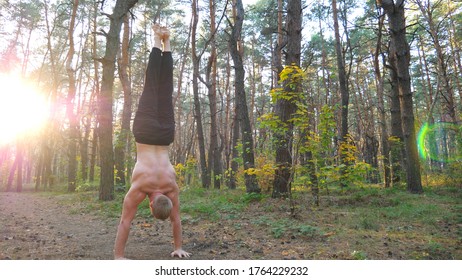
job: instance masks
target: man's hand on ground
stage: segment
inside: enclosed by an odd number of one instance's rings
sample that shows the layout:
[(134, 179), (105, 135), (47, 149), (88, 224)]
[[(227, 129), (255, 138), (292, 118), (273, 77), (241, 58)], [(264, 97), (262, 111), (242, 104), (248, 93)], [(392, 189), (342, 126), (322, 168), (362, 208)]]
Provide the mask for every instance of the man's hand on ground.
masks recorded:
[(191, 254), (181, 249), (178, 249), (171, 253), (172, 258), (173, 257), (178, 256), (180, 258), (187, 257), (189, 258)]

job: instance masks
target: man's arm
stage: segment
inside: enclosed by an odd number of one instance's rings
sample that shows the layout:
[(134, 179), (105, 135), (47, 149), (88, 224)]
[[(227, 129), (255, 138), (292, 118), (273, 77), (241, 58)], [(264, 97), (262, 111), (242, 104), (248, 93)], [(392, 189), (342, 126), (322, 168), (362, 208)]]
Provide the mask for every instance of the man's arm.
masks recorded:
[(126, 243), (128, 239), (131, 223), (134, 218), (136, 214), (139, 203), (145, 198), (145, 194), (134, 192), (129, 191), (125, 197), (123, 203), (123, 207), (121, 219), (119, 224), (116, 238), (115, 242), (114, 253), (114, 259), (124, 259), (124, 255)]
[(182, 228), (180, 215), (179, 204), (178, 191), (176, 191), (170, 198), (172, 201), (173, 206), (171, 211), (170, 220), (172, 224), (173, 237), (174, 241), (174, 250), (171, 254), (172, 257), (177, 256), (181, 258), (184, 257), (189, 257), (190, 253), (187, 252), (182, 249)]

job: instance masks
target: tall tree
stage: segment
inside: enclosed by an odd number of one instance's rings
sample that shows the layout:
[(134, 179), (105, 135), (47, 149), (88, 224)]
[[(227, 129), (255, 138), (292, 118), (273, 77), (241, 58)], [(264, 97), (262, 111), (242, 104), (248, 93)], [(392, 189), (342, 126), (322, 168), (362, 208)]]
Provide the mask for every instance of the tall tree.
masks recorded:
[(120, 32), (123, 19), (127, 13), (139, 0), (117, 0), (112, 14), (106, 16), (110, 19), (110, 28), (106, 36), (106, 43), (105, 54), (101, 61), (103, 68), (101, 87), (101, 91), (97, 98), (98, 100), (98, 134), (100, 146), (101, 174), (100, 178), (99, 195), (99, 200), (112, 200), (114, 197), (114, 164), (113, 141), (113, 90), (115, 70), (115, 65), (117, 54), (119, 50), (120, 36)]
[[(273, 184), (273, 190), (272, 197), (287, 197), (291, 189), (291, 182), (293, 179), (292, 155), (293, 135), (294, 124), (291, 120), (296, 110), (296, 105), (295, 98), (279, 98), (276, 103), (275, 112), (280, 121), (287, 126), (283, 134), (278, 135), (276, 147), (276, 163), (277, 167), (275, 171), (275, 178)], [(301, 0), (289, 0), (287, 6), (286, 28), (287, 36), (286, 58), (285, 59), (286, 65), (291, 66), (291, 65), (300, 66), (301, 48), (302, 14), (302, 9)], [(300, 92), (300, 84), (294, 86), (291, 82), (285, 85), (284, 91), (288, 93), (293, 93)]]
[(423, 192), (421, 181), (420, 166), (419, 157), (417, 149), (416, 134), (414, 123), (414, 113), (413, 98), (411, 88), (411, 78), (409, 73), (410, 55), (410, 48), (406, 38), (405, 0), (399, 0), (395, 1), (391, 0), (382, 0), (380, 4), (386, 13), (389, 20), (390, 39), (389, 56), (393, 58), (394, 64), (393, 66), (396, 70), (398, 81), (398, 87), (400, 99), (400, 104), (402, 115), (402, 121), (404, 141), (406, 153), (407, 188), (410, 193), (419, 193)]
[[(59, 119), (57, 106), (51, 106), (49, 121), (46, 125), (43, 135), (47, 137), (42, 137), (42, 141), (40, 149), (41, 156), (39, 165), (36, 174), (36, 190), (38, 190), (41, 185), (45, 189), (52, 186), (56, 181), (53, 172), (53, 159), (57, 153), (55, 149), (56, 142), (53, 132), (58, 130), (59, 125), (58, 120)], [(47, 81), (51, 80), (50, 92), (48, 97), (51, 104), (57, 104), (58, 96), (58, 92), (60, 81), (60, 65), (58, 58), (62, 56), (61, 51), (53, 46), (53, 41), (64, 44), (64, 40), (59, 33), (54, 33), (60, 21), (58, 16), (51, 18), (50, 7), (49, 0), (43, 2), (46, 31), (46, 52), (48, 57), (51, 74)]]
[(248, 172), (250, 169), (255, 168), (254, 150), (253, 137), (251, 129), (244, 83), (245, 77), (245, 72), (243, 62), (243, 47), (241, 43), (242, 38), (241, 37), (244, 18), (244, 10), (242, 0), (236, 0), (232, 2), (235, 10), (234, 17), (234, 24), (230, 23), (232, 29), (229, 41), (229, 47), (234, 64), (235, 74), (235, 80), (234, 84), (235, 88), (235, 103), (237, 116), (241, 130), (242, 148), (243, 146), (242, 154), (244, 165), (244, 174), (246, 189), (247, 193), (259, 193), (260, 191), (257, 180), (256, 175)]
[[(97, 148), (98, 144), (98, 132), (97, 126), (96, 122), (92, 129), (91, 146), (90, 153), (88, 181), (93, 182), (95, 179), (95, 169), (98, 150)], [(100, 94), (100, 76), (99, 67), (100, 63), (97, 59), (93, 59), (93, 66), (94, 70), (92, 80), (93, 78), (92, 96), (90, 106), (90, 116), (93, 116), (98, 109), (95, 100)], [(98, 42), (97, 38), (98, 22), (98, 2), (94, 2), (92, 8), (92, 18), (91, 22), (92, 28), (92, 41), (91, 54), (93, 57), (97, 57), (98, 51)], [(90, 119), (88, 125), (90, 129), (91, 124), (91, 120)]]
[(443, 48), (440, 36), (448, 32), (441, 28), (441, 24), (435, 21), (435, 12), (439, 5), (441, 5), (442, 1), (437, 1), (432, 7), (431, 1), (427, 0), (425, 1), (419, 0), (415, 0), (420, 9), (427, 24), (426, 30), (430, 35), (432, 42), (436, 52), (438, 69), (438, 80), (440, 80), (442, 84), (442, 89), (440, 93), (443, 98), (441, 103), (445, 104), (444, 112), (449, 118), (445, 121), (450, 121), (454, 123), (458, 122), (454, 97), (454, 90), (451, 84), (450, 77), (448, 71), (448, 59)]
[[(338, 18), (338, 9), (336, 0), (332, 0), (332, 7), (334, 24), (335, 44), (339, 82), (340, 91), (341, 99), (341, 125), (339, 137), (340, 144), (339, 147), (340, 157), (343, 165), (342, 172), (343, 173), (347, 172), (345, 170), (349, 163), (349, 162), (346, 158), (346, 151), (343, 149), (347, 149), (346, 145), (348, 140), (348, 127), (349, 95), (349, 90), (347, 76), (345, 66), (345, 60), (343, 55), (340, 37), (339, 25)], [(347, 186), (343, 180), (341, 183), (342, 186)]]
[[(404, 180), (403, 175), (405, 172), (404, 168), (406, 165), (406, 155), (404, 143), (402, 120), (402, 115), (400, 101), (399, 85), (397, 70), (395, 66), (396, 64), (396, 57), (388, 55), (389, 68), (390, 74), (390, 85), (391, 87), (389, 97), (390, 95), (390, 113), (391, 131), (389, 140), (390, 146), (391, 174), (393, 186), (396, 186)], [(388, 51), (390, 54), (390, 45)]]
[(196, 124), (197, 130), (197, 135), (199, 147), (200, 167), (201, 173), (202, 185), (205, 189), (210, 187), (210, 175), (208, 171), (206, 159), (204, 134), (202, 122), (201, 105), (199, 95), (199, 70), (200, 62), (202, 54), (198, 55), (196, 45), (196, 40), (197, 26), (199, 18), (199, 11), (198, 0), (192, 0), (192, 17), (193, 17), (191, 29), (191, 47), (193, 67), (193, 74), (192, 83), (194, 99), (194, 116)]
[(118, 62), (119, 76), (123, 90), (123, 106), (121, 120), (121, 126), (119, 134), (117, 138), (114, 150), (116, 174), (116, 184), (122, 186), (126, 184), (126, 155), (130, 145), (130, 123), (132, 115), (132, 92), (129, 74), (130, 26), (129, 15), (124, 16), (123, 29), (122, 44)]
[(384, 184), (386, 188), (391, 187), (390, 161), (389, 152), (388, 132), (387, 127), (384, 94), (384, 77), (380, 66), (380, 62), (382, 50), (382, 40), (383, 26), (385, 17), (381, 16), (378, 20), (378, 24), (377, 39), (376, 47), (374, 51), (374, 70), (376, 81), (377, 94), (378, 102), (378, 109), (380, 124), (380, 130), (381, 128), (380, 136), (382, 159), (384, 171)]
[(78, 6), (79, 6), (79, 0), (74, 0), (72, 6), (72, 11), (69, 25), (68, 38), (69, 49), (66, 60), (66, 70), (69, 82), (67, 99), (66, 102), (66, 112), (69, 123), (68, 140), (68, 192), (74, 192), (76, 188), (77, 174), (77, 155), (78, 129), (78, 123), (77, 116), (74, 105), (75, 104), (76, 88), (76, 82), (75, 71), (73, 68), (73, 61), (75, 53), (74, 32)]
[(216, 16), (216, 0), (209, 0), (210, 18), (210, 30), (211, 36), (210, 40), (211, 46), (210, 55), (207, 68), (207, 84), (209, 96), (210, 118), (211, 116), (210, 127), (210, 138), (209, 161), (209, 166), (210, 170), (213, 170), (213, 182), (214, 188), (219, 189), (221, 184), (222, 168), (222, 161), (221, 152), (219, 144), (219, 132), (217, 118), (218, 118), (217, 101), (217, 57), (216, 34), (217, 27), (215, 18)]

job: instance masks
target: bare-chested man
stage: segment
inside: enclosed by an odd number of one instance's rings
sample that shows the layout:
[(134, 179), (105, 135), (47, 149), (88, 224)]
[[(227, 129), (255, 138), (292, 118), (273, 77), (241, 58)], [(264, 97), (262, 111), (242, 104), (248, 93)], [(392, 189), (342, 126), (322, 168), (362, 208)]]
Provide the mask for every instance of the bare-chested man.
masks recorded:
[(170, 256), (189, 257), (191, 254), (182, 249), (182, 229), (179, 210), (179, 189), (176, 183), (174, 170), (169, 158), (168, 147), (173, 141), (175, 125), (172, 102), (173, 82), (173, 62), (170, 47), (170, 32), (156, 23), (153, 27), (154, 35), (154, 47), (150, 55), (146, 75), (144, 88), (135, 117), (133, 128), (137, 151), (137, 160), (133, 172), (131, 186), (124, 199), (122, 214), (115, 242), (114, 255), (115, 259), (124, 259), (124, 252), (131, 224), (136, 214), (138, 205), (148, 196), (150, 202), (151, 212), (155, 218), (162, 219), (170, 218), (173, 232), (174, 250)]

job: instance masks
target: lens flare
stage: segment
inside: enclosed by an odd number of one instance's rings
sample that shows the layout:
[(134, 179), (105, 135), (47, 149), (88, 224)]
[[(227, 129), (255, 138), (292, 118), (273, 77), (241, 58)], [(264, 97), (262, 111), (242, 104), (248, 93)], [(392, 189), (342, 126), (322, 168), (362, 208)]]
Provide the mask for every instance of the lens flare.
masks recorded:
[(432, 124), (424, 123), (420, 130), (417, 137), (419, 154), (422, 159), (427, 159), (440, 162), (445, 162), (447, 163), (462, 160), (462, 126), (451, 123), (443, 122)]
[(25, 80), (15, 75), (0, 75), (0, 83), (2, 86), (0, 93), (0, 145), (7, 144), (13, 142), (20, 137), (24, 139), (29, 136), (40, 129), (47, 119), (48, 113), (48, 107), (47, 102), (43, 95), (32, 85)]

